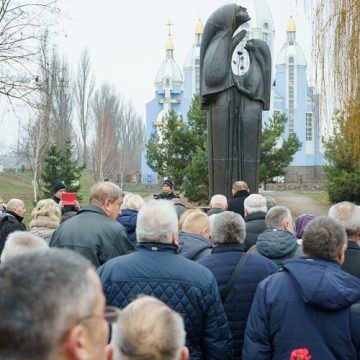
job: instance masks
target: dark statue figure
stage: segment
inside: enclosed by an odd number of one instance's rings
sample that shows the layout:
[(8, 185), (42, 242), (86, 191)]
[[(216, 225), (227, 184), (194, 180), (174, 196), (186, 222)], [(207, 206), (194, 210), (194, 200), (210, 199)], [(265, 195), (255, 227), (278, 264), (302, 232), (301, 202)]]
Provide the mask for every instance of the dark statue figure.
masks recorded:
[(208, 113), (208, 147), (210, 195), (223, 194), (229, 197), (232, 185), (235, 181), (242, 180), (248, 184), (251, 192), (257, 192), (259, 185), (260, 144), (262, 121), (262, 110), (269, 110), (271, 83), (271, 54), (267, 44), (264, 40), (253, 39), (246, 42), (246, 31), (244, 30), (234, 35), (239, 26), (250, 20), (246, 9), (234, 4), (223, 6), (213, 13), (206, 23), (201, 44), (200, 59), (201, 92), (202, 106)]

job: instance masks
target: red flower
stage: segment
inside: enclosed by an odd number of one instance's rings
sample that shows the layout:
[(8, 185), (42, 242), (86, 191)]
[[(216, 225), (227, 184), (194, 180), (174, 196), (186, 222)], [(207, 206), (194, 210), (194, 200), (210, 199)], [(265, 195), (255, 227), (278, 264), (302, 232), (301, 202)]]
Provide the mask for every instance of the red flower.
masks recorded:
[(290, 360), (311, 360), (311, 356), (307, 348), (299, 348), (301, 349), (297, 349), (293, 350), (290, 356)]

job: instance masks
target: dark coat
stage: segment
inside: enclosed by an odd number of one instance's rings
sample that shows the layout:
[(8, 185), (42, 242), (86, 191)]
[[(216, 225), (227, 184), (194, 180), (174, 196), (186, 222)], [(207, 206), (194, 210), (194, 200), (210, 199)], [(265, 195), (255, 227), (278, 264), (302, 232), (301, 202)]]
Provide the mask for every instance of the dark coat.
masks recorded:
[(119, 222), (109, 219), (100, 207), (93, 205), (86, 205), (80, 209), (77, 215), (61, 224), (55, 231), (52, 236), (50, 242), (50, 247), (68, 248), (84, 256), (96, 267), (98, 267), (110, 259), (114, 257), (127, 254), (135, 250), (128, 239), (124, 228)]
[[(62, 215), (63, 215), (69, 212), (77, 212), (79, 211), (79, 207), (72, 205), (64, 205), (61, 207), (61, 211)], [(52, 199), (55, 203), (60, 204), (61, 199), (60, 199), (54, 195), (52, 198)]]
[(247, 251), (249, 249), (256, 244), (258, 235), (262, 233), (262, 232), (267, 229), (265, 220), (266, 214), (267, 213), (261, 212), (258, 212), (248, 215), (244, 218), (246, 225), (246, 237), (244, 243)]
[(228, 211), (232, 211), (239, 214), (244, 218), (244, 203), (245, 199), (249, 196), (249, 192), (245, 190), (240, 190), (234, 194), (233, 199), (229, 200), (228, 203)]
[(195, 234), (181, 231), (179, 234), (179, 248), (178, 253), (182, 256), (188, 259), (193, 260), (198, 260), (202, 258), (211, 254), (211, 250), (212, 246), (210, 241), (200, 235)]
[(2, 253), (5, 243), (6, 240), (9, 234), (14, 232), (17, 231), (26, 231), (26, 227), (25, 226), (22, 222), (23, 219), (13, 212), (9, 210), (5, 210), (7, 211), (1, 215), (0, 220), (0, 254)]
[(206, 214), (209, 216), (217, 214), (224, 212), (224, 210), (220, 208), (211, 208)]
[(353, 328), (351, 305), (360, 301), (360, 279), (352, 276), (343, 271), (335, 261), (318, 260), (301, 258), (288, 260), (284, 262), (284, 271), (272, 275), (261, 282), (257, 289), (246, 327), (243, 354), (243, 358), (261, 360), (267, 359), (288, 360), (293, 349), (307, 348), (313, 359), (335, 360), (346, 359), (356, 359), (354, 344), (359, 343), (360, 337), (360, 330)]
[(301, 246), (297, 242), (295, 235), (290, 232), (286, 230), (268, 229), (258, 236), (258, 239), (254, 253), (258, 253), (263, 256), (275, 262), (277, 266), (281, 269), (283, 264), (284, 260), (292, 258), (296, 258), (300, 257), (304, 255)]
[(179, 204), (174, 204), (175, 209), (177, 216), (178, 220), (179, 220), (181, 216), (188, 208), (183, 204), (177, 203)]
[(360, 278), (360, 246), (354, 241), (350, 241), (349, 239), (348, 243), (348, 247), (345, 253), (345, 260), (343, 265), (342, 266), (343, 270), (350, 274), (359, 278)]
[(170, 244), (148, 243), (138, 243), (138, 251), (126, 256), (116, 258), (111, 260), (97, 270), (102, 282), (107, 304), (122, 308), (126, 306), (140, 294), (153, 296), (161, 300), (183, 316), (186, 334), (186, 344), (190, 351), (191, 359), (231, 359), (232, 353), (232, 342), (227, 320), (220, 298), (215, 278), (208, 269), (194, 262), (184, 258), (176, 254), (177, 247)]
[(134, 247), (136, 246), (137, 242), (136, 231), (135, 233), (138, 213), (139, 212), (134, 210), (128, 209), (125, 209), (121, 210), (121, 215), (117, 218), (117, 222), (118, 221), (123, 225), (127, 232), (128, 238)]
[(163, 199), (164, 200), (171, 200), (175, 198), (180, 198), (180, 196), (176, 194), (173, 192), (172, 192), (168, 194), (161, 192), (163, 193), (153, 195), (155, 199), (159, 199), (159, 200)]
[[(257, 286), (260, 281), (277, 271), (277, 267), (274, 263), (267, 259), (258, 255), (250, 254), (247, 259), (245, 264), (241, 270), (224, 304), (224, 308), (229, 322), (230, 328), (233, 338), (233, 346), (234, 354), (233, 359), (241, 359), (241, 355), (246, 322)], [(212, 271), (217, 281), (220, 292), (226, 286), (239, 260), (244, 255), (244, 246), (241, 244), (225, 244), (219, 245), (213, 249), (212, 254), (198, 261), (202, 265)]]

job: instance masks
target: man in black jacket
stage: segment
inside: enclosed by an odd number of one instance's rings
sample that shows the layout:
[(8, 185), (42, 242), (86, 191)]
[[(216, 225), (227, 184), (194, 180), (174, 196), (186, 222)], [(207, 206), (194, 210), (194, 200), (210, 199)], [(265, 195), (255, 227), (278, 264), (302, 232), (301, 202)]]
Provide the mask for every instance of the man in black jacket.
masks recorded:
[(180, 198), (178, 195), (173, 192), (173, 188), (174, 186), (171, 178), (166, 178), (163, 182), (163, 192), (159, 194), (154, 195), (155, 200), (156, 199), (160, 199), (171, 200), (175, 198)]
[(348, 242), (347, 243), (347, 249), (345, 253), (345, 260), (342, 266), (343, 270), (354, 276), (360, 278), (360, 207), (355, 205), (350, 202), (345, 201), (334, 205), (330, 208), (329, 212), (329, 216), (338, 220), (344, 225), (346, 230)]
[(68, 248), (79, 253), (88, 259), (96, 268), (103, 264), (109, 259), (132, 252), (134, 249), (128, 239), (125, 229), (119, 222), (115, 221), (119, 213), (123, 198), (123, 193), (119, 187), (113, 183), (109, 182), (99, 182), (92, 187), (90, 191), (90, 204), (82, 207), (78, 214), (60, 225), (54, 232), (50, 241), (50, 247), (55, 247)]
[(249, 196), (249, 191), (250, 191), (246, 182), (242, 181), (238, 181), (233, 184), (232, 191), (233, 199), (228, 201), (228, 211), (232, 211), (239, 214), (243, 217), (244, 217), (244, 203), (245, 199)]
[(26, 211), (25, 205), (23, 201), (19, 199), (11, 199), (8, 203), (6, 211), (2, 215), (0, 219), (0, 255), (4, 247), (7, 236), (11, 233), (18, 231), (26, 231), (26, 227), (22, 222), (25, 215)]

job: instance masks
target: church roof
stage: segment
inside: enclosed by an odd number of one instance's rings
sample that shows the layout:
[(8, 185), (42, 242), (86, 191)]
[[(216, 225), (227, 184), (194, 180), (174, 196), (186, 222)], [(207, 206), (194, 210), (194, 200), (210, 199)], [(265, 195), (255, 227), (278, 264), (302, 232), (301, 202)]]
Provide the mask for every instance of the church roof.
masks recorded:
[(155, 80), (155, 85), (159, 85), (166, 81), (166, 79), (169, 79), (174, 83), (182, 84), (184, 80), (183, 77), (182, 71), (173, 58), (169, 58), (167, 57), (162, 63), (157, 73)]
[(185, 59), (184, 66), (185, 70), (187, 68), (193, 68), (195, 65), (195, 63), (194, 63), (196, 59), (200, 59), (200, 46), (198, 46), (195, 44), (193, 44), (193, 45), (188, 52)]
[(202, 23), (200, 19), (199, 19), (196, 25), (195, 30), (195, 34), (203, 34), (204, 29), (204, 25)]
[(294, 57), (295, 59), (295, 65), (300, 66), (307, 66), (307, 63), (305, 55), (301, 47), (298, 43), (291, 45), (289, 43), (285, 43), (281, 49), (277, 57), (275, 65), (277, 66), (284, 65), (288, 62), (288, 58), (290, 57)]
[(296, 25), (295, 20), (291, 17), (288, 22), (286, 31), (289, 32), (296, 32)]

